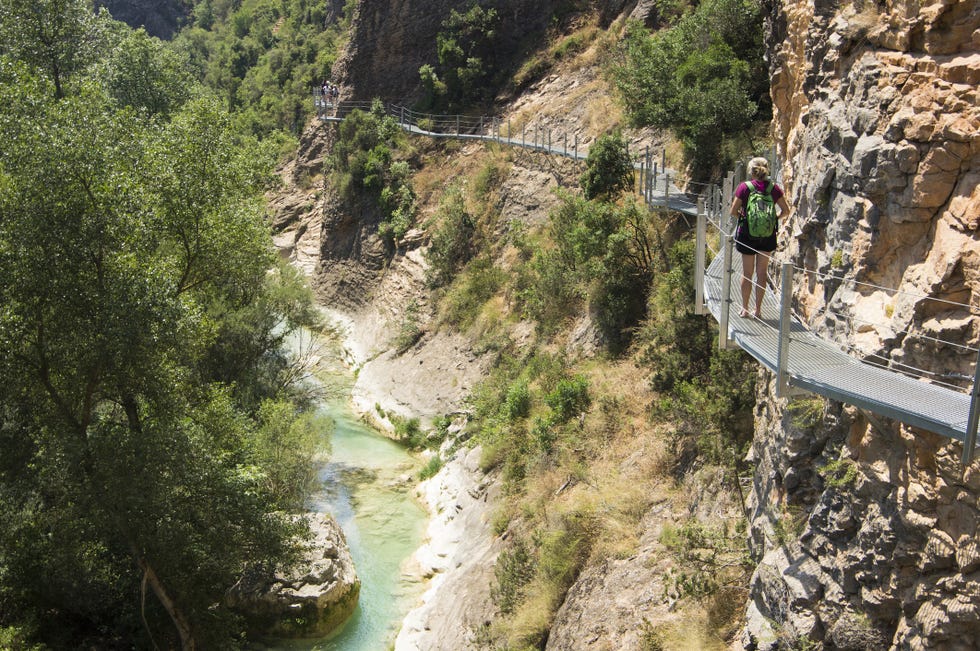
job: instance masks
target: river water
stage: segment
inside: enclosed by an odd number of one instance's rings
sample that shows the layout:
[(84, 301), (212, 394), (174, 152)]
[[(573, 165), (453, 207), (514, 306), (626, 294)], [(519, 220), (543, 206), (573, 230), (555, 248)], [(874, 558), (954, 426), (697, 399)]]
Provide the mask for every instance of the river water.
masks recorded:
[(422, 545), (428, 515), (412, 495), (420, 463), (401, 446), (365, 425), (349, 408), (350, 373), (341, 369), (333, 344), (321, 342), (316, 377), (328, 387), (320, 411), (334, 422), (329, 444), (329, 460), (320, 468), (321, 490), (312, 497), (312, 509), (334, 515), (344, 532), (362, 585), (357, 610), (341, 629), (325, 639), (281, 642), (273, 649), (333, 651), (377, 651), (391, 648), (402, 621), (424, 590), (418, 575), (409, 568), (410, 557)]

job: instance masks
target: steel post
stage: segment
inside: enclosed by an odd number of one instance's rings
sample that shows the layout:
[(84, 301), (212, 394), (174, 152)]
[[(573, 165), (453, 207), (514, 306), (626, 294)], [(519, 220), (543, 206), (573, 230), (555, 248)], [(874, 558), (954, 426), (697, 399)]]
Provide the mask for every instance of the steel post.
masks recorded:
[(707, 220), (705, 210), (705, 201), (703, 196), (698, 198), (698, 206), (696, 228), (696, 254), (694, 279), (695, 287), (695, 314), (702, 315), (705, 313), (704, 286), (704, 278), (706, 251), (706, 226)]
[[(789, 382), (789, 375), (788, 368), (790, 335), (792, 322), (791, 315), (793, 271), (792, 263), (786, 262), (781, 265), (781, 288), (779, 330), (779, 342), (777, 358), (777, 375), (776, 396), (780, 398), (788, 396)], [(755, 292), (765, 292), (767, 288), (755, 286)], [(747, 310), (747, 305), (742, 307)]]
[(964, 465), (970, 464), (974, 458), (976, 445), (978, 426), (978, 420), (980, 420), (980, 390), (980, 353), (978, 355), (973, 386), (969, 414), (963, 448), (962, 461)]
[(723, 259), (722, 276), (721, 281), (722, 285), (721, 289), (722, 293), (719, 316), (719, 349), (727, 349), (731, 346), (728, 334), (730, 316), (732, 273), (732, 253), (733, 243), (732, 239), (726, 231), (721, 232), (721, 243)]

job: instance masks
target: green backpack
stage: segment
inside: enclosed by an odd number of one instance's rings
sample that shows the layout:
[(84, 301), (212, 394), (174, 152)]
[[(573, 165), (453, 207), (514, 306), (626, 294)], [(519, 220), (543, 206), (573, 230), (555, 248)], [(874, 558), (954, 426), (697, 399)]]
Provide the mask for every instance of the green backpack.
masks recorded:
[(759, 192), (751, 181), (746, 183), (749, 190), (749, 195), (747, 199), (745, 213), (750, 236), (757, 238), (765, 238), (771, 236), (775, 231), (777, 221), (776, 216), (775, 203), (772, 197), (773, 182), (768, 182), (765, 193)]

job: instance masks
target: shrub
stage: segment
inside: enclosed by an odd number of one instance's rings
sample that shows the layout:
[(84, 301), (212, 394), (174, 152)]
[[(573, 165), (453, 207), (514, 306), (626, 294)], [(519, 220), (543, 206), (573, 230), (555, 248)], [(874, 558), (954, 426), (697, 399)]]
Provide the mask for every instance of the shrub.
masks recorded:
[(535, 570), (534, 560), (523, 539), (518, 538), (512, 547), (501, 552), (494, 567), (495, 584), (491, 590), (491, 597), (503, 614), (512, 613), (522, 600), (526, 586), (534, 576)]
[(623, 61), (612, 69), (616, 87), (624, 99), (628, 116), (634, 124), (672, 129), (684, 144), (686, 154), (690, 158), (695, 178), (706, 178), (715, 165), (724, 169), (732, 161), (719, 161), (724, 140), (748, 130), (754, 118), (768, 119), (768, 76), (763, 57), (762, 27), (763, 13), (760, 5), (743, 0), (707, 0), (698, 4), (694, 11), (683, 15), (673, 27), (651, 34), (639, 23), (631, 23), (623, 40)]
[(564, 378), (560, 380), (554, 390), (543, 398), (546, 404), (552, 409), (554, 422), (563, 423), (587, 410), (591, 403), (591, 398), (589, 394), (589, 381), (583, 376), (579, 375), (572, 378)]
[(437, 454), (432, 457), (429, 460), (423, 468), (419, 472), (419, 480), (424, 481), (433, 477), (437, 474), (444, 464), (444, 460)]
[(409, 448), (417, 450), (424, 449), (427, 445), (427, 438), (421, 427), (420, 419), (416, 417), (406, 418), (393, 413), (386, 414), (393, 425), (395, 437)]
[(448, 284), (473, 256), (476, 249), (476, 230), (473, 218), (466, 209), (464, 194), (458, 185), (449, 186), (442, 198), (435, 218), (437, 225), (431, 237), (431, 243), (427, 253), (427, 260), (429, 264), (428, 281), (432, 286), (437, 287)]
[(394, 345), (396, 350), (399, 354), (403, 353), (413, 346), (422, 336), (425, 333), (420, 324), (419, 306), (417, 301), (412, 300), (406, 307), (404, 316), (394, 341)]
[(669, 253), (670, 269), (654, 276), (647, 317), (638, 334), (642, 362), (651, 368), (651, 387), (662, 394), (658, 409), (675, 420), (679, 437), (694, 437), (697, 449), (704, 458), (718, 463), (730, 457), (730, 446), (742, 450), (751, 438), (755, 385), (755, 368), (749, 356), (740, 350), (716, 350), (716, 331), (707, 318), (693, 313), (694, 298), (691, 283), (693, 260), (693, 244), (689, 239), (676, 243)]
[(522, 380), (518, 380), (513, 383), (508, 390), (505, 403), (505, 411), (508, 418), (512, 421), (529, 416), (531, 405), (531, 395), (526, 381)]
[(337, 140), (328, 161), (333, 185), (348, 205), (362, 199), (368, 199), (378, 206), (381, 218), (378, 230), (380, 236), (392, 247), (413, 225), (417, 208), (415, 194), (410, 181), (410, 168), (407, 162), (396, 158), (396, 153), (402, 145), (404, 137), (394, 118), (386, 114), (381, 102), (375, 99), (370, 112), (355, 110), (341, 122)]
[(495, 266), (489, 258), (483, 257), (472, 261), (463, 274), (456, 280), (445, 299), (445, 315), (449, 322), (464, 330), (473, 324), (481, 308), (493, 297), (504, 281), (504, 272)]
[(853, 460), (846, 458), (839, 458), (829, 462), (818, 470), (820, 476), (824, 478), (825, 483), (829, 487), (837, 489), (843, 489), (853, 485), (857, 478), (858, 472), (857, 464)]
[(586, 170), (579, 181), (587, 200), (602, 197), (613, 198), (622, 192), (632, 189), (634, 176), (633, 163), (630, 157), (627, 144), (620, 131), (599, 137), (589, 150), (586, 160)]

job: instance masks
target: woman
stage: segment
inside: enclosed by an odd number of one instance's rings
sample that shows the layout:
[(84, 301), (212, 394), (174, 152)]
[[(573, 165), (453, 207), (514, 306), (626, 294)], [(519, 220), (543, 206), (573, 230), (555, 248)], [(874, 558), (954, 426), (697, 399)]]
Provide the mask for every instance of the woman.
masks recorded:
[(758, 289), (755, 294), (755, 316), (760, 318), (770, 254), (777, 246), (776, 227), (768, 236), (754, 237), (750, 234), (745, 208), (753, 191), (765, 195), (768, 190), (774, 203), (780, 209), (775, 222), (788, 215), (790, 210), (781, 187), (769, 180), (769, 164), (766, 158), (757, 157), (750, 160), (748, 168), (750, 181), (741, 183), (736, 190), (730, 213), (732, 217), (738, 219), (735, 237), (735, 248), (742, 256), (742, 270), (741, 293), (742, 303), (741, 318), (749, 317), (749, 299), (752, 287), (753, 269)]

